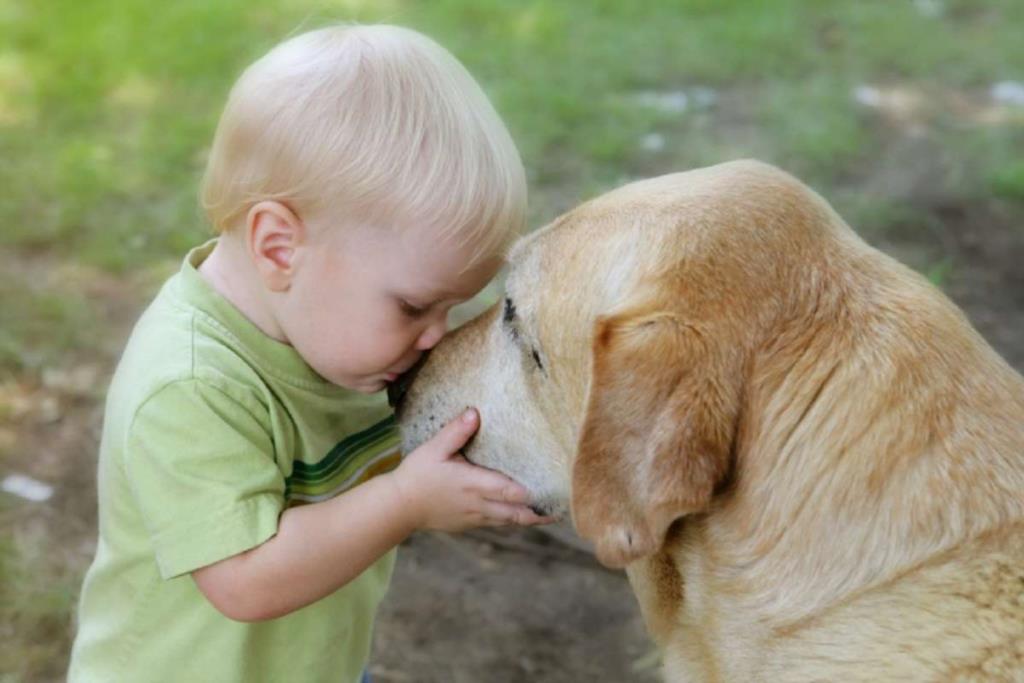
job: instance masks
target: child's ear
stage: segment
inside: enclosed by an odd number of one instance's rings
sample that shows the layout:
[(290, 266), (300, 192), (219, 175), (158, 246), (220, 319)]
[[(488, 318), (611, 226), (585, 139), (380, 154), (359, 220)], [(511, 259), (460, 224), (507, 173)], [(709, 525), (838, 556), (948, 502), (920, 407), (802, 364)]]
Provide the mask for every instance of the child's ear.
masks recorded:
[(280, 292), (287, 291), (291, 283), (295, 265), (294, 260), (296, 249), (303, 244), (306, 237), (305, 225), (294, 212), (281, 202), (268, 200), (256, 203), (248, 212), (246, 223), (246, 235), (249, 255), (265, 284), (271, 291)]

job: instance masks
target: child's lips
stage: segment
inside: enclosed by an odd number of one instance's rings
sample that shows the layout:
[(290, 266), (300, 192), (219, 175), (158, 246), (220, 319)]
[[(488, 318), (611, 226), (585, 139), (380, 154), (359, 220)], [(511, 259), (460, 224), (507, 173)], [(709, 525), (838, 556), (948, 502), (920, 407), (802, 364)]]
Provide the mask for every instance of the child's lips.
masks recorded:
[(404, 374), (420, 363), (425, 358), (426, 354), (421, 353), (411, 362), (401, 367), (398, 371), (390, 372), (386, 372), (384, 375), (387, 381), (392, 382), (396, 379)]

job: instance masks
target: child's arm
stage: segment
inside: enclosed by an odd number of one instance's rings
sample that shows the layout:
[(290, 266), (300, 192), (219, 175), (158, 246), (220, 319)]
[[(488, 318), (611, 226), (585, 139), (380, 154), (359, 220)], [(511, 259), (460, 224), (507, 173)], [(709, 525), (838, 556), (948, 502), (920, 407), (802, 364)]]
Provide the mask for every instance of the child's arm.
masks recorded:
[(457, 452), (477, 429), (479, 417), (474, 410), (448, 424), (439, 434), (407, 456), (396, 470), (379, 476), (327, 501), (288, 509), (281, 515), (276, 536), (255, 548), (191, 572), (202, 594), (223, 614), (238, 621), (259, 621), (283, 616), (328, 595), (345, 585), (415, 530), (428, 528), (454, 532), (485, 525), (534, 524), (551, 521), (534, 514), (523, 502), (527, 492), (505, 475), (469, 464)]

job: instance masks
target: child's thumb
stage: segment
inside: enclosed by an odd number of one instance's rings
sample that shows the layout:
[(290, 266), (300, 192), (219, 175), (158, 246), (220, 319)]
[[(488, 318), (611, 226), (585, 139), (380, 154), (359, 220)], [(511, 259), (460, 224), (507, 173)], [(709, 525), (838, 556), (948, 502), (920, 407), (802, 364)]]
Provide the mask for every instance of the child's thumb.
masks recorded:
[(479, 415), (475, 409), (469, 408), (459, 416), (448, 423), (433, 439), (434, 446), (439, 450), (442, 457), (447, 457), (461, 449), (476, 431), (479, 425)]

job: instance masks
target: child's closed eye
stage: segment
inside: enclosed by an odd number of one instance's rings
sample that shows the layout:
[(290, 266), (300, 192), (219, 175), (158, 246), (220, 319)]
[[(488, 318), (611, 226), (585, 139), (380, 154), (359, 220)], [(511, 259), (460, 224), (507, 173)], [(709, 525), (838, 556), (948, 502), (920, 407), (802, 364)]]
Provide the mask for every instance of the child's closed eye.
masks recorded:
[(399, 305), (400, 308), (405, 315), (415, 318), (420, 317), (427, 313), (430, 307), (423, 307), (417, 306), (403, 299), (398, 299)]

